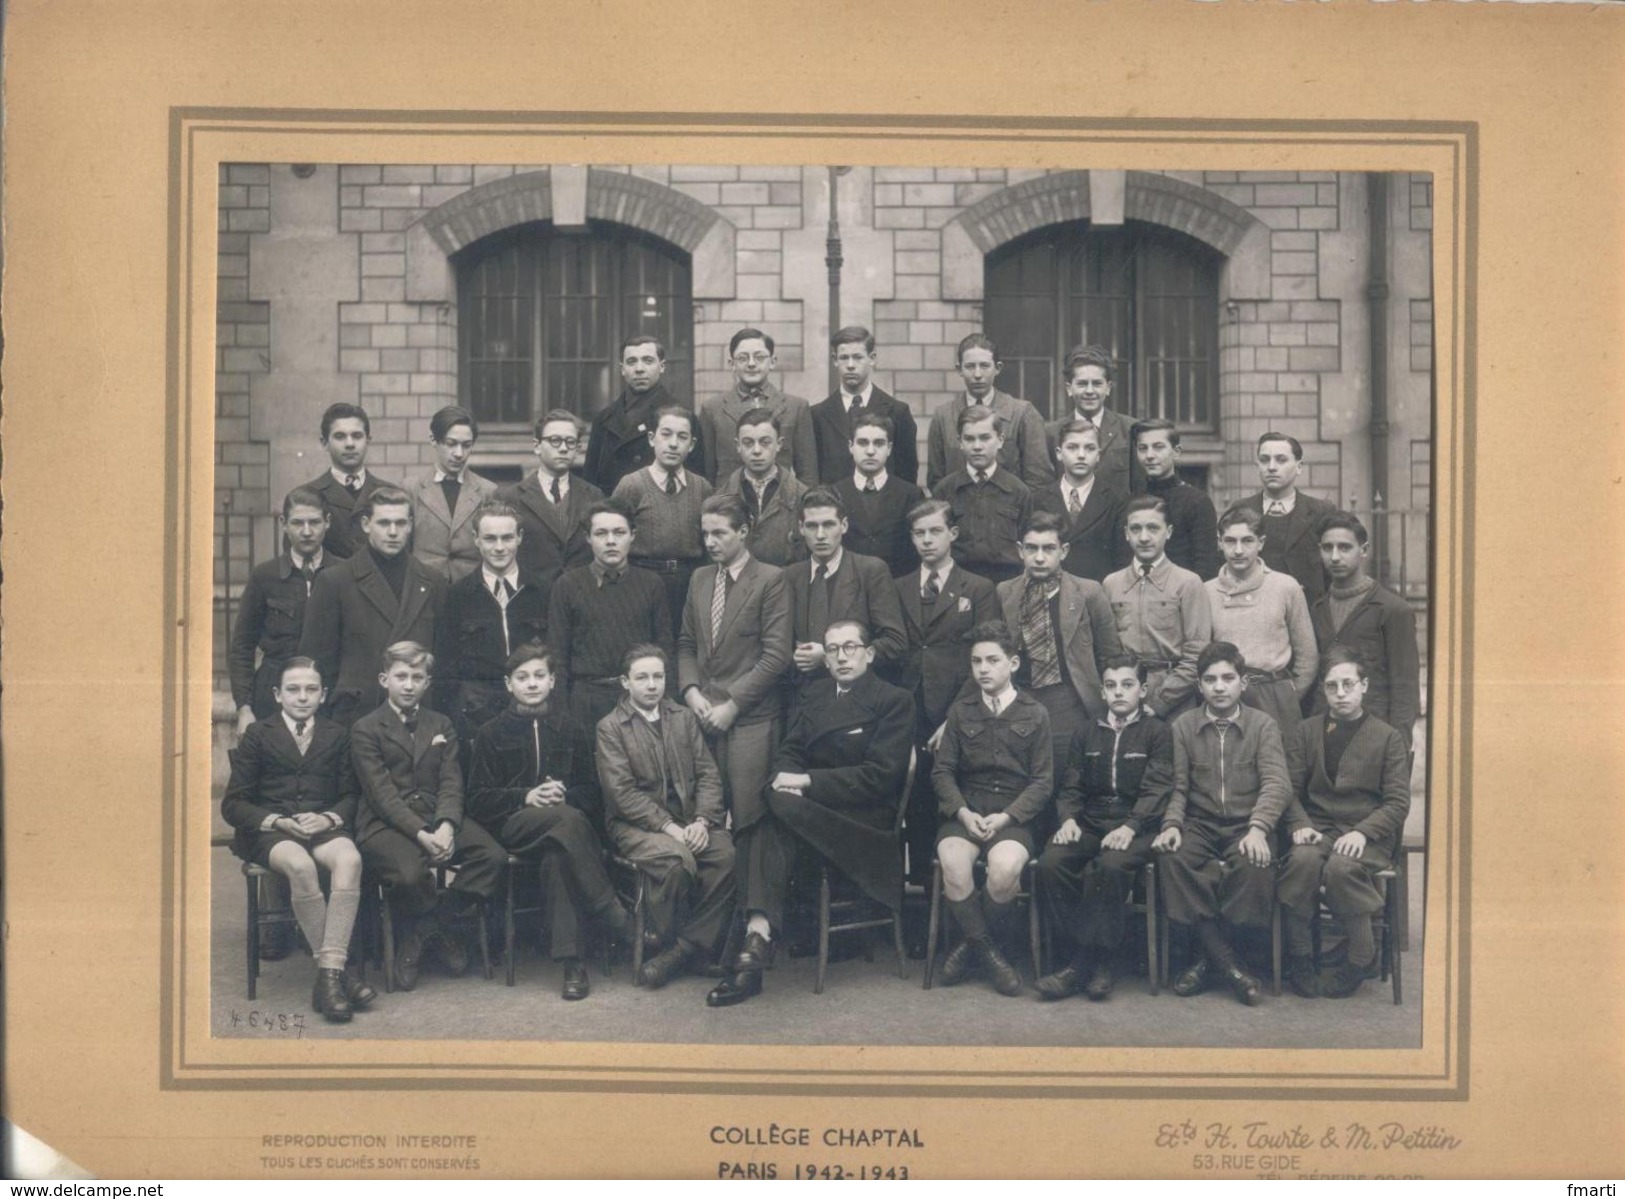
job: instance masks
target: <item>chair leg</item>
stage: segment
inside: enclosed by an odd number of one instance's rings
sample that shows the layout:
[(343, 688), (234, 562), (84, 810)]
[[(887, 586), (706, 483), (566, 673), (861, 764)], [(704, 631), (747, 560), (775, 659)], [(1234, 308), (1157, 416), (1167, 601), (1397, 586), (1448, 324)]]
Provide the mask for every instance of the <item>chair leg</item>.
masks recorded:
[(927, 990), (932, 988), (938, 943), (941, 911), (942, 891), (942, 876), (940, 862), (934, 862), (932, 867), (931, 888), (923, 988)]
[(1035, 981), (1043, 976), (1043, 962), (1041, 924), (1039, 911), (1038, 888), (1036, 872), (1032, 870), (1028, 887), (1028, 915), (1029, 949), (1033, 967)]
[(640, 974), (644, 959), (644, 944), (646, 932), (645, 885), (643, 872), (639, 870), (636, 876), (636, 887), (633, 912), (634, 924), (632, 955), (632, 971), (635, 978)]
[(480, 899), (477, 911), (477, 931), (484, 977), (488, 981), (494, 978), (494, 970), (490, 955), (488, 923), (489, 899)]
[(516, 871), (510, 867), (507, 872), (505, 891), (504, 926), (504, 946), (503, 955), (505, 964), (506, 986), (513, 987), (516, 983), (516, 921), (515, 912), (516, 906), (515, 881)]
[(1160, 971), (1159, 986), (1168, 987), (1171, 973), (1171, 922), (1162, 900), (1159, 892), (1159, 899), (1164, 905), (1158, 914), (1159, 966)]
[(247, 898), (247, 934), (246, 963), (247, 999), (253, 1002), (257, 997), (257, 979), (259, 968), (260, 930), (259, 891), (259, 878), (249, 874), (246, 878)]
[(1397, 891), (1396, 904), (1400, 917), (1398, 924), (1393, 929), (1398, 951), (1402, 952), (1409, 949), (1409, 893), (1411, 853), (1401, 847), (1396, 864), (1396, 877), (1392, 886)]
[(814, 994), (822, 994), (828, 963), (830, 913), (830, 905), (831, 901), (829, 871), (826, 866), (820, 870), (818, 908), (818, 950)]
[(892, 913), (892, 931), (899, 979), (907, 979), (907, 960), (904, 942), (903, 923), (903, 914), (905, 899), (905, 890), (900, 887), (897, 898), (897, 904)]
[(1401, 967), (1403, 944), (1399, 933), (1408, 919), (1408, 909), (1400, 906), (1405, 893), (1402, 886), (1389, 885), (1386, 890), (1385, 905), (1388, 909), (1383, 941), (1383, 957), (1391, 976), (1393, 1003), (1397, 1006), (1403, 1003)]
[(383, 968), (387, 994), (395, 991), (395, 946), (392, 914), (386, 890), (381, 885), (378, 890), (379, 904), (379, 922), (384, 958)]
[(1150, 863), (1145, 869), (1146, 923), (1149, 992), (1153, 996), (1160, 994), (1161, 974), (1161, 964), (1159, 960), (1159, 947), (1158, 896), (1155, 865)]
[(1271, 925), (1271, 956), (1272, 978), (1272, 995), (1279, 997), (1282, 993), (1282, 926), (1281, 905), (1277, 902), (1272, 902)]

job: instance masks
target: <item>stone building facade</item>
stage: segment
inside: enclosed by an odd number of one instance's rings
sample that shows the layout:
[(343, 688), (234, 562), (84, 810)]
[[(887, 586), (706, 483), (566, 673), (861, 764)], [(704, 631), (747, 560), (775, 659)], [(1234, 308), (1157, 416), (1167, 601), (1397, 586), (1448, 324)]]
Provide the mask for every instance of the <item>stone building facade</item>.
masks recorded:
[[(274, 514), (284, 492), (327, 467), (316, 433), (320, 411), (339, 399), (363, 405), (373, 420), (373, 467), (400, 481), (432, 464), (427, 418), (442, 405), (467, 402), (470, 346), (459, 329), (471, 260), (530, 231), (632, 238), (663, 262), (685, 295), (659, 300), (685, 342), (678, 393), (700, 399), (730, 387), (725, 344), (735, 329), (752, 324), (778, 340), (779, 386), (815, 401), (829, 393), (831, 188), (842, 257), (838, 324), (866, 324), (879, 338), (877, 383), (909, 403), (922, 421), (959, 391), (953, 348), (967, 332), (1008, 329), (1036, 345), (999, 383), (1056, 416), (1064, 405), (1050, 348), (1074, 340), (1066, 329), (1026, 329), (1021, 313), (1117, 312), (1135, 336), (1212, 345), (1202, 352), (1141, 350), (1140, 370), (1172, 370), (1203, 383), (1183, 456), (1220, 505), (1257, 489), (1252, 443), (1267, 428), (1294, 434), (1305, 446), (1307, 491), (1366, 513), (1379, 506), (1409, 512), (1380, 520), (1386, 575), (1419, 602), (1425, 599), (1432, 382), (1431, 189), (1427, 176), (1316, 172), (1167, 172), (904, 167), (686, 166), (305, 165), (230, 164), (220, 168), (215, 585), (223, 615), (255, 559), (275, 552)], [(1114, 295), (1097, 262), (1155, 243), (1189, 258), (1208, 291), (1155, 299), (1172, 322), (1166, 332), (1143, 328), (1153, 300)], [(587, 411), (614, 393), (613, 344), (535, 370), (530, 404)], [(530, 458), (526, 421), (486, 419), (475, 467), (512, 478)], [(578, 280), (538, 284), (538, 304), (601, 310)], [(1060, 255), (1076, 263), (1072, 283), (998, 284)], [(1152, 400), (1120, 383), (1113, 405), (1145, 413)]]

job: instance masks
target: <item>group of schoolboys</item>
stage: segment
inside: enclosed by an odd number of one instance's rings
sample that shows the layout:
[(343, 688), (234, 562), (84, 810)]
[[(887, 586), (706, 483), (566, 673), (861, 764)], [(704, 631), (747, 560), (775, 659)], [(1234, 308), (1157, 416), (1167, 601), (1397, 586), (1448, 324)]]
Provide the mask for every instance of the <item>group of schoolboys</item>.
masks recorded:
[[(942, 965), (947, 984), (979, 971), (1004, 995), (1023, 987), (1001, 946), (1028, 862), (1069, 957), (1035, 984), (1043, 998), (1110, 995), (1134, 873), (1156, 860), (1171, 921), (1190, 928), (1200, 949), (1173, 989), (1188, 996), (1221, 979), (1248, 1005), (1261, 993), (1232, 946), (1232, 929), (1267, 924), (1277, 897), (1285, 913), (1289, 983), (1303, 996), (1352, 994), (1373, 967), (1374, 872), (1392, 862), (1408, 808), (1410, 740), (1418, 705), (1417, 651), (1410, 608), (1365, 572), (1369, 538), (1359, 520), (1298, 491), (1302, 446), (1277, 432), (1258, 439), (1262, 491), (1218, 517), (1206, 493), (1178, 477), (1179, 432), (1168, 420), (1130, 421), (1109, 407), (1114, 362), (1093, 346), (1069, 354), (1062, 379), (1074, 413), (1046, 427), (1032, 405), (997, 390), (997, 347), (978, 333), (957, 347), (966, 392), (934, 415), (927, 437), (929, 499), (916, 484), (915, 427), (909, 408), (873, 386), (874, 338), (851, 327), (831, 339), (841, 388), (816, 406), (776, 389), (773, 338), (745, 328), (728, 343), (736, 387), (693, 412), (663, 389), (664, 347), (642, 336), (621, 347), (622, 392), (590, 425), (559, 409), (535, 422), (536, 471), (505, 491), (468, 468), (479, 425), (465, 409), (443, 408), (429, 425), (437, 465), (406, 491), (367, 470), (368, 415), (355, 405), (332, 405), (320, 425), (332, 469), (284, 500), (285, 551), (252, 571), (232, 633), (230, 663), (241, 736), (223, 806), (238, 854), (287, 878), (293, 915), (317, 959), (314, 1007), (337, 1021), (376, 998), (345, 966), (363, 866), (386, 888), (398, 941), (395, 983), (411, 990), (425, 954), (456, 975), (469, 966), (458, 917), (495, 893), (510, 855), (538, 871), (565, 999), (586, 997), (585, 924), (625, 941), (633, 925), (605, 870), (605, 846), (641, 871), (650, 951), (637, 980), (651, 989), (724, 956), (708, 1004), (727, 1007), (760, 994), (799, 857), (831, 863), (863, 893), (892, 908), (939, 863), (945, 900), (960, 932)], [(1346, 929), (1346, 950), (1316, 969), (1310, 929), (1321, 896)]]

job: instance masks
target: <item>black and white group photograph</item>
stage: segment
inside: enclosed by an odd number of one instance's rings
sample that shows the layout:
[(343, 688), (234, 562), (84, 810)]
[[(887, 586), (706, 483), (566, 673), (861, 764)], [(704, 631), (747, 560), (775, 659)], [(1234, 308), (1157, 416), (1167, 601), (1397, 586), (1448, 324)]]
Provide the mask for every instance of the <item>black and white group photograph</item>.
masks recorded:
[(791, 165), (228, 164), (219, 166), (216, 310), (209, 1008), (213, 1036), (341, 1038), (703, 1044), (1393, 1049), (1420, 1046), (1427, 862), (1434, 312), (1431, 176), (1396, 172)]

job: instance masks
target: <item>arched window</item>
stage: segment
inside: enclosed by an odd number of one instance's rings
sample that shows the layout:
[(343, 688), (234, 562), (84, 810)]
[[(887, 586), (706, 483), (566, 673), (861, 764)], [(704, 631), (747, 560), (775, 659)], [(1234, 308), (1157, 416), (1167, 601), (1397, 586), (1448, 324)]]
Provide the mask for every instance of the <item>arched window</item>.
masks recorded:
[(627, 335), (649, 333), (665, 344), (668, 365), (663, 381), (674, 397), (691, 400), (693, 384), (693, 309), (689, 255), (668, 244), (622, 225), (593, 221), (582, 229), (560, 229), (545, 221), (486, 236), (454, 257), (458, 282), (460, 395), (483, 425), (529, 427), (538, 414), (559, 407), (588, 418), (609, 403), (621, 389), (616, 350)]
[(1177, 232), (1131, 220), (1121, 227), (1098, 227), (1082, 220), (1038, 229), (988, 254), (985, 266), (985, 327), (998, 344), (1005, 367), (1000, 386), (1032, 402), (1048, 418), (1061, 416), (1067, 403), (1058, 376), (1067, 351), (1082, 343), (1107, 347), (1117, 362), (1112, 407), (1136, 417), (1163, 417), (1192, 432), (1215, 432), (1218, 426), (1218, 279), (1223, 256), (1201, 242)]

